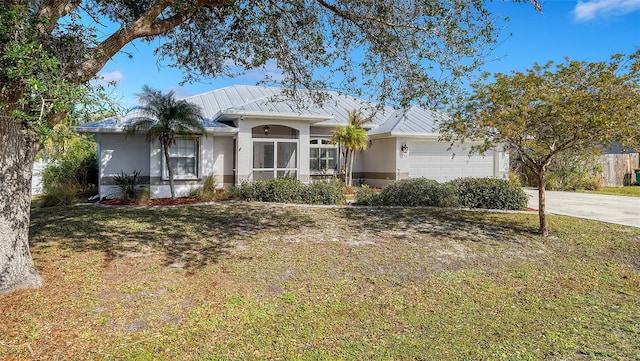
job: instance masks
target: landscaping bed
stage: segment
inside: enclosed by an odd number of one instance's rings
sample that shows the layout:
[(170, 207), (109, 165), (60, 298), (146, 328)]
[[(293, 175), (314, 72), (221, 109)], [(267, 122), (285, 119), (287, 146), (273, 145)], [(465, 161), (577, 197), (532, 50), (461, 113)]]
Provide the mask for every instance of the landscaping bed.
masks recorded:
[(174, 199), (168, 198), (157, 198), (142, 200), (143, 201), (132, 199), (109, 199), (103, 200), (98, 203), (112, 206), (117, 205), (140, 206), (165, 206), (186, 205), (202, 203), (202, 200), (196, 198), (182, 197), (178, 197)]

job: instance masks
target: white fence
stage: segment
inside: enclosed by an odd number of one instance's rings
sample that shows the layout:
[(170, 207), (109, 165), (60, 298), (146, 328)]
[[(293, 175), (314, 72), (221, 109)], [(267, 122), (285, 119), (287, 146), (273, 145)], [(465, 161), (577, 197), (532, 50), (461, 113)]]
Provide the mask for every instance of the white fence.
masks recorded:
[(43, 192), (42, 177), (42, 173), (44, 169), (47, 165), (47, 161), (43, 160), (39, 160), (34, 163), (32, 182), (32, 194), (35, 195), (42, 194)]

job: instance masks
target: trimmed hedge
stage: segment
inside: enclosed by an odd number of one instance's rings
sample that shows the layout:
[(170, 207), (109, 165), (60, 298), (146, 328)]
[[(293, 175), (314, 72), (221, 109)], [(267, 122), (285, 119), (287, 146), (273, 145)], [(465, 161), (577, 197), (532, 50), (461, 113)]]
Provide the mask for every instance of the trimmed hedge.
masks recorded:
[(486, 178), (466, 178), (458, 179), (444, 183), (439, 183), (435, 180), (423, 178), (414, 178), (394, 182), (388, 185), (378, 194), (373, 190), (367, 187), (361, 187), (356, 193), (356, 204), (367, 205), (400, 206), (412, 206), (459, 207), (474, 208), (515, 210), (525, 208), (527, 203), (526, 193), (519, 187), (505, 180)]
[(460, 207), (473, 208), (494, 209), (515, 210), (526, 208), (527, 203), (527, 195), (522, 189), (506, 180), (489, 178), (461, 178), (449, 182), (456, 190)]
[[(525, 208), (527, 203), (527, 196), (522, 189), (506, 180), (486, 178), (463, 178), (443, 183), (439, 183), (435, 180), (423, 178), (414, 178), (393, 182), (388, 185), (379, 193), (367, 186), (362, 186), (355, 193), (356, 203), (362, 205), (403, 206), (465, 207), (474, 208), (515, 210)], [(232, 187), (229, 192), (230, 196), (237, 199), (253, 201), (285, 203), (323, 204), (345, 204), (344, 185), (337, 181), (329, 182), (319, 182), (306, 185), (291, 177), (272, 179), (265, 181), (244, 182), (237, 186)]]
[(341, 204), (346, 201), (343, 191), (343, 187), (337, 182), (323, 182), (313, 183), (306, 185), (294, 178), (288, 177), (281, 177), (272, 179), (265, 181), (244, 182), (237, 186), (232, 187), (229, 192), (231, 197), (243, 200), (265, 202), (290, 203), (321, 204)]
[(428, 206), (445, 207), (458, 205), (455, 190), (447, 184), (441, 184), (434, 180), (423, 178), (415, 178), (396, 181), (383, 188), (378, 197), (374, 200), (373, 204), (393, 206)]

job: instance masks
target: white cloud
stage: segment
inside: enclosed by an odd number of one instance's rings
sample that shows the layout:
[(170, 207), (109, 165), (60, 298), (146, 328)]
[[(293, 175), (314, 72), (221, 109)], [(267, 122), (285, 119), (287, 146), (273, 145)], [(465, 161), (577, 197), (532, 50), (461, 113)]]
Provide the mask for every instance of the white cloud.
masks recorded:
[(250, 69), (245, 71), (239, 67), (236, 66), (231, 62), (228, 63), (233, 72), (239, 73), (235, 79), (248, 82), (257, 82), (265, 79), (269, 79), (275, 81), (281, 81), (284, 77), (281, 70), (277, 66), (277, 62), (274, 60), (268, 60), (264, 66), (260, 68)]
[(574, 21), (589, 21), (594, 19), (597, 17), (620, 16), (629, 13), (640, 10), (640, 0), (590, 0), (586, 1), (578, 1), (573, 11)]
[(183, 99), (193, 95), (189, 90), (182, 86), (178, 87), (175, 87), (168, 89), (162, 93), (168, 93), (169, 91), (173, 91), (174, 93), (174, 97), (179, 100), (179, 99)]
[(124, 74), (120, 71), (118, 70), (114, 70), (116, 71), (108, 72), (102, 72), (98, 73), (97, 78), (97, 83), (103, 85), (109, 85), (115, 83), (116, 85), (122, 82), (125, 78)]

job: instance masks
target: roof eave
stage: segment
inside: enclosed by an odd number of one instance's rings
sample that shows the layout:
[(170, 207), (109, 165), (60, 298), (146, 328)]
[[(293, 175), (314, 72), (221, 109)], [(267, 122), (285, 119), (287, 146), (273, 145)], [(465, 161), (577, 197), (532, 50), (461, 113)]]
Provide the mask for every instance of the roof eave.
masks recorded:
[(437, 140), (441, 138), (441, 134), (435, 133), (417, 133), (395, 132), (385, 132), (381, 133), (369, 135), (369, 139), (392, 138), (411, 138), (418, 139)]
[[(78, 133), (99, 134), (118, 134), (125, 133), (124, 128), (88, 128), (76, 127), (72, 129)], [(229, 127), (230, 128), (205, 128), (205, 133), (212, 134), (223, 134), (221, 135), (227, 134), (232, 135), (237, 134), (239, 130), (237, 128), (233, 128)]]
[(263, 112), (251, 111), (224, 110), (221, 115), (229, 116), (234, 115), (238, 117), (250, 117), (266, 119), (285, 119), (306, 120), (312, 123), (317, 123), (322, 122), (333, 119), (333, 116), (323, 115), (312, 115), (306, 114), (286, 113)]

